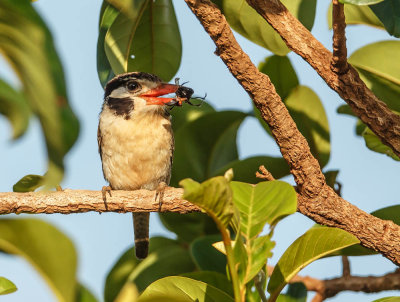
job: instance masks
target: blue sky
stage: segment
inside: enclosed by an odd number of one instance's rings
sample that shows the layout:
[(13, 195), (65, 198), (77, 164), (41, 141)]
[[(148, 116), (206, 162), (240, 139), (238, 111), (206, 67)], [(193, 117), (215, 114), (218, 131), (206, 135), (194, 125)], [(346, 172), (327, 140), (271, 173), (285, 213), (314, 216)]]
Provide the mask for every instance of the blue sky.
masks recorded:
[[(78, 141), (66, 158), (67, 169), (63, 188), (100, 190), (104, 183), (97, 149), (96, 132), (103, 92), (96, 73), (96, 51), (98, 20), (101, 1), (66, 1), (40, 0), (34, 3), (53, 33), (56, 45), (64, 65), (71, 104), (81, 122), (81, 132)], [(370, 211), (398, 203), (398, 191), (395, 186), (400, 164), (383, 155), (371, 152), (364, 145), (363, 140), (354, 135), (355, 118), (336, 114), (336, 108), (344, 103), (305, 62), (291, 52), (290, 56), (302, 85), (310, 86), (321, 99), (327, 112), (331, 131), (331, 159), (326, 169), (340, 169), (339, 180), (343, 185), (343, 197), (365, 211)], [(102, 297), (105, 276), (117, 259), (133, 242), (131, 214), (89, 214), (70, 215), (37, 215), (57, 226), (73, 240), (79, 255), (78, 277), (98, 297)], [(247, 111), (251, 109), (251, 103), (247, 95), (236, 82), (220, 59), (214, 54), (215, 46), (190, 11), (183, 0), (173, 0), (183, 40), (183, 55), (181, 67), (177, 74), (183, 81), (190, 81), (190, 85), (199, 96), (207, 92), (208, 100), (219, 110), (234, 109)], [(44, 173), (46, 168), (45, 148), (37, 121), (33, 120), (28, 131), (23, 138), (15, 142), (10, 141), (10, 127), (4, 118), (0, 116), (0, 166), (3, 172), (0, 176), (0, 191), (11, 191), (14, 183), (23, 175)], [(0, 255), (1, 274), (13, 280), (19, 288), (19, 292), (0, 299), (6, 301), (55, 301), (55, 297), (33, 269), (23, 259)], [(266, 135), (256, 120), (248, 118), (240, 128), (238, 139), (240, 156), (244, 158), (253, 155), (277, 155), (279, 151), (272, 139)], [(277, 242), (272, 263), (276, 262), (287, 247), (314, 223), (298, 213), (279, 223), (274, 238)], [(360, 47), (374, 41), (390, 39), (389, 35), (383, 31), (362, 26), (349, 26), (347, 32), (349, 54)], [(350, 258), (353, 273), (362, 275), (383, 273), (394, 270), (394, 265), (381, 256)], [(302, 273), (321, 278), (335, 277), (341, 273), (340, 259), (325, 259), (310, 265)], [(313, 34), (330, 50), (331, 36), (325, 19), (329, 1), (319, 1)], [(238, 41), (256, 65), (271, 53), (237, 35)], [(367, 296), (363, 294), (342, 293), (330, 301), (348, 301), (353, 298), (359, 301), (371, 301), (376, 298), (396, 294), (392, 292)], [(162, 228), (156, 215), (152, 215), (151, 234), (173, 235)], [(0, 75), (15, 82), (15, 78), (5, 64), (0, 59)], [(293, 182), (288, 176), (287, 181)]]

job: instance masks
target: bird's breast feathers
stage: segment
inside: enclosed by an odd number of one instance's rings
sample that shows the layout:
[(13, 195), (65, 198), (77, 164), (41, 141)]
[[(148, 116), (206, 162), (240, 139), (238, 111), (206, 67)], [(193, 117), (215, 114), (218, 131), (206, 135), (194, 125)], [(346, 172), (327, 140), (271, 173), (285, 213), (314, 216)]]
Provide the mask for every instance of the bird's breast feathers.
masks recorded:
[(104, 176), (110, 183), (113, 189), (120, 189), (131, 190), (143, 188), (152, 190), (156, 189), (160, 182), (164, 182), (169, 183), (171, 165), (171, 161), (173, 150), (173, 137), (170, 119), (161, 114), (146, 114), (133, 116), (128, 120), (116, 115), (107, 108), (104, 108), (100, 116), (99, 126), (99, 130), (101, 134), (101, 152)]

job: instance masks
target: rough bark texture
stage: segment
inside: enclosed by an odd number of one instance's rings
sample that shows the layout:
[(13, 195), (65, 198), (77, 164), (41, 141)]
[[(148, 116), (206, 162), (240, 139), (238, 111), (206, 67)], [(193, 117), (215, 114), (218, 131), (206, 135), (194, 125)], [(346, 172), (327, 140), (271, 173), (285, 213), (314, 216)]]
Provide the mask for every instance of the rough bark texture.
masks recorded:
[(333, 54), (331, 64), (332, 71), (338, 74), (343, 74), (348, 71), (347, 54), (346, 42), (345, 29), (346, 27), (344, 11), (344, 4), (340, 3), (339, 0), (332, 0), (332, 17), (333, 39)]
[(313, 67), (329, 86), (341, 96), (350, 106), (355, 114), (381, 139), (383, 143), (392, 148), (395, 153), (400, 157), (400, 116), (394, 113), (368, 89), (364, 83), (360, 78), (356, 70), (349, 64), (349, 68), (347, 72), (340, 75), (331, 70), (332, 53), (328, 50), (302, 25), (300, 21), (293, 16), (279, 0), (246, 0), (278, 33), (282, 38), (290, 49), (299, 55)]
[[(267, 75), (259, 72), (250, 59), (239, 46), (225, 18), (217, 7), (208, 0), (184, 0), (188, 5), (217, 46), (216, 54), (222, 59), (232, 74), (251, 97), (255, 105), (261, 113), (262, 118), (267, 122), (284, 158), (288, 163), (297, 184), (298, 198), (298, 210), (318, 223), (343, 229), (358, 237), (362, 244), (379, 252), (396, 264), (400, 265), (400, 227), (390, 221), (384, 221), (364, 212), (340, 197), (325, 183), (325, 179), (317, 161), (312, 155), (306, 140), (300, 133)], [(353, 74), (358, 80), (351, 79), (346, 86), (350, 93), (355, 93), (364, 100), (366, 92), (374, 103), (373, 109), (365, 107), (366, 111), (372, 110), (372, 115), (377, 114), (375, 109), (382, 105), (387, 110), (386, 106), (373, 95), (358, 78), (357, 73), (353, 70), (348, 72), (345, 76)], [(284, 23), (293, 21), (287, 19), (285, 11), (276, 1), (259, 1), (276, 11), (276, 7), (270, 3), (280, 6), (283, 19), (280, 19), (281, 26), (285, 27)], [(329, 51), (319, 68), (333, 74), (329, 67), (331, 55)], [(387, 114), (381, 111), (378, 115), (381, 119)], [(298, 44), (308, 46), (301, 40), (296, 40)], [(400, 131), (397, 137), (400, 151)], [(299, 32), (289, 27), (290, 31)], [(309, 40), (310, 44), (318, 42)], [(319, 53), (316, 58), (317, 62), (320, 55)], [(355, 98), (358, 103), (360, 98)], [(313, 56), (310, 52), (308, 55)]]
[(48, 214), (59, 213), (63, 214), (80, 213), (92, 211), (101, 212), (117, 212), (121, 213), (128, 212), (175, 212), (183, 214), (200, 210), (198, 207), (182, 199), (183, 189), (168, 187), (165, 191), (162, 204), (160, 209), (158, 200), (155, 202), (155, 191), (142, 190), (130, 191), (112, 191), (112, 196), (107, 196), (106, 204), (104, 203), (101, 191), (76, 190), (66, 190), (59, 192), (40, 192), (18, 193), (0, 193), (0, 214), (21, 213), (44, 213)]

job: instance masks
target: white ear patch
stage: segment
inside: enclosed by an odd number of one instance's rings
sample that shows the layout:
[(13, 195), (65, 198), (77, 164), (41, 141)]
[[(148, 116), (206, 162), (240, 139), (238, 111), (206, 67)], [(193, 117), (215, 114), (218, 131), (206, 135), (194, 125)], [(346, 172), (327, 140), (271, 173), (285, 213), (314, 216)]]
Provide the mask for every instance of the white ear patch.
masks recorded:
[(109, 97), (114, 98), (128, 98), (133, 96), (127, 91), (126, 87), (122, 86), (118, 88), (113, 90), (109, 96)]

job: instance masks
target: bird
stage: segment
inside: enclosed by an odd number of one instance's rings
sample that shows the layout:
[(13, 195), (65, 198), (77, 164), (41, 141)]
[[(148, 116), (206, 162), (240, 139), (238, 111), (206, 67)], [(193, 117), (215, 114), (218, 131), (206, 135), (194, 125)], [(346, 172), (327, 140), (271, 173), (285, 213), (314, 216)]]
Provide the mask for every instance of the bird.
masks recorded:
[[(168, 109), (168, 104), (174, 104), (174, 98), (160, 98), (160, 96), (181, 91), (183, 86), (165, 83), (157, 76), (149, 73), (141, 72), (129, 72), (116, 76), (107, 83), (105, 88), (103, 105), (100, 113), (97, 137), (104, 178), (109, 183), (109, 187), (103, 187), (103, 198), (106, 191), (113, 190), (135, 190), (139, 189), (156, 190), (156, 197), (160, 193), (160, 203), (163, 191), (170, 181), (174, 146), (174, 139), (170, 115)], [(143, 259), (148, 255), (149, 241), (149, 213), (133, 213), (135, 245), (135, 254), (138, 259)]]

